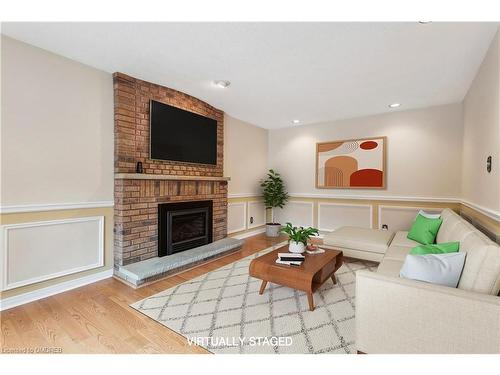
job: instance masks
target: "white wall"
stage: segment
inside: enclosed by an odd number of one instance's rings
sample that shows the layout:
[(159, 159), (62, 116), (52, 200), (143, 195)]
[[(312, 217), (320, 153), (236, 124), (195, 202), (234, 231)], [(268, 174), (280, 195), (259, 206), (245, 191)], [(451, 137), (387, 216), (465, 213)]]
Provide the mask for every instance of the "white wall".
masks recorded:
[[(319, 194), (365, 196), (388, 196), (456, 198), (461, 194), (461, 171), (463, 124), (461, 103), (416, 110), (400, 111), (386, 114), (305, 126), (298, 126), (269, 131), (269, 166), (283, 174), (289, 192), (293, 194), (309, 195)], [(315, 189), (315, 150), (317, 142), (321, 142), (357, 138), (364, 138), (374, 136), (387, 136), (387, 190), (343, 189)]]
[[(464, 100), (464, 121), (462, 193), (464, 200), (487, 209), (500, 212), (500, 37), (497, 33), (483, 62)], [(489, 174), (486, 170), (486, 160), (489, 155), (493, 158), (492, 170)]]
[(228, 187), (228, 191), (229, 195), (260, 195), (261, 191), (259, 184), (260, 179), (264, 178), (267, 170), (268, 154), (268, 131), (264, 129), (231, 117), (225, 114), (224, 117), (224, 175), (231, 177)]
[(1, 125), (1, 206), (61, 203), (77, 203), (113, 200), (113, 88), (112, 75), (2, 35), (1, 44), (2, 59), (1, 74), (2, 106)]

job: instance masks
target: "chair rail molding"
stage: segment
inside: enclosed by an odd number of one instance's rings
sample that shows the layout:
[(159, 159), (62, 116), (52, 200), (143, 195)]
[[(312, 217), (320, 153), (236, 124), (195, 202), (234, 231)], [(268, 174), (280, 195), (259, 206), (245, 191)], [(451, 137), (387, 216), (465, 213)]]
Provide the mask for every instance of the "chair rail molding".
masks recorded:
[(233, 194), (228, 194), (228, 199), (234, 198), (232, 199), (239, 198), (262, 198), (262, 194), (248, 193), (237, 193)]
[(500, 221), (500, 211), (496, 211), (479, 205), (466, 200), (462, 200), (461, 203), (463, 205), (480, 212), (481, 213), (490, 218), (497, 221)]
[(110, 207), (114, 207), (114, 200), (108, 201), (82, 202), (56, 203), (36, 204), (14, 205), (10, 205), (0, 206), (0, 214), (20, 213), (31, 212), (54, 211), (76, 209), (99, 208)]
[(400, 201), (423, 202), (437, 202), (456, 203), (460, 203), (463, 201), (459, 198), (453, 197), (433, 197), (399, 196), (370, 195), (363, 195), (331, 194), (309, 193), (289, 193), (289, 196), (293, 198), (312, 199), (332, 199), (355, 200), (389, 201)]

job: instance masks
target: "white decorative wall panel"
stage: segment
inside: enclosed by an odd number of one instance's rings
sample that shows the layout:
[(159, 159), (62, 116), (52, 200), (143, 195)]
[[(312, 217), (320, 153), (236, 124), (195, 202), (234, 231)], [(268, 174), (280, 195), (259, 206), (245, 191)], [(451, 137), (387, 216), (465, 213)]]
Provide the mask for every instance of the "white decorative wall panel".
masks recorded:
[(104, 266), (104, 216), (79, 218), (5, 225), (1, 226), (2, 261), (1, 274), (2, 291), (74, 273), (99, 267)]
[(442, 208), (428, 208), (414, 207), (392, 206), (387, 206), (381, 205), (378, 212), (379, 222), (379, 229), (384, 224), (388, 225), (388, 229), (392, 231), (405, 231), (409, 230), (419, 210), (423, 210), (429, 213), (440, 213), (442, 210)]
[(275, 220), (283, 225), (287, 222), (291, 222), (295, 226), (313, 226), (313, 219), (314, 213), (313, 209), (314, 205), (313, 202), (301, 201), (289, 201), (282, 210), (278, 208), (274, 210), (275, 214)]
[(372, 206), (370, 205), (349, 204), (339, 203), (324, 203), (320, 202), (318, 205), (318, 226), (320, 231), (332, 231), (343, 226), (353, 226), (371, 228), (372, 226)]
[(246, 207), (246, 202), (232, 202), (228, 204), (228, 234), (248, 229), (246, 226), (247, 216)]
[[(264, 203), (261, 201), (248, 201), (248, 217), (247, 228), (253, 228), (261, 226), (266, 223), (266, 211)], [(253, 223), (250, 222), (253, 217)]]

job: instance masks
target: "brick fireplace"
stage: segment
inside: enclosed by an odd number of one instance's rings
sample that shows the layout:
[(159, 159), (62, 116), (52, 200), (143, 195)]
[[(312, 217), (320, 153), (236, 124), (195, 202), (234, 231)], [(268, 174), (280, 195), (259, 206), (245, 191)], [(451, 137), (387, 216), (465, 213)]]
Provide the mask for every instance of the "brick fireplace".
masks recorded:
[[(159, 204), (179, 202), (212, 201), (211, 213), (212, 219), (211, 235), (214, 242), (227, 236), (227, 178), (223, 177), (223, 112), (200, 100), (180, 92), (119, 73), (114, 73), (115, 161), (114, 258), (115, 266), (122, 266), (158, 256), (158, 243), (159, 239), (158, 224)], [(217, 165), (193, 164), (178, 162), (153, 160), (149, 159), (149, 100), (154, 100), (215, 119), (217, 123)], [(142, 164), (144, 173), (140, 174), (135, 173), (136, 165), (139, 160)]]

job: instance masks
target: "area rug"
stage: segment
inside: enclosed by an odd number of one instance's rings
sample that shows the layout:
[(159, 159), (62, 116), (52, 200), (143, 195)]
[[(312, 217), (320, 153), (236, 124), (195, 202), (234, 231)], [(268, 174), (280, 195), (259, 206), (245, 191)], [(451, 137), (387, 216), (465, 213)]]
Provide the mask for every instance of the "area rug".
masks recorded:
[(260, 280), (250, 277), (247, 271), (251, 260), (280, 246), (277, 245), (137, 302), (130, 306), (174, 331), (186, 337), (189, 345), (199, 345), (213, 353), (289, 353), (293, 354), (320, 353), (338, 353), (347, 354), (355, 352), (354, 314), (355, 310), (355, 271), (363, 269), (373, 271), (378, 267), (376, 263), (358, 260), (346, 260), (343, 265), (336, 273), (337, 285), (329, 280), (314, 294), (315, 310), (309, 311), (307, 298), (304, 292), (269, 283), (263, 295), (259, 295)]

